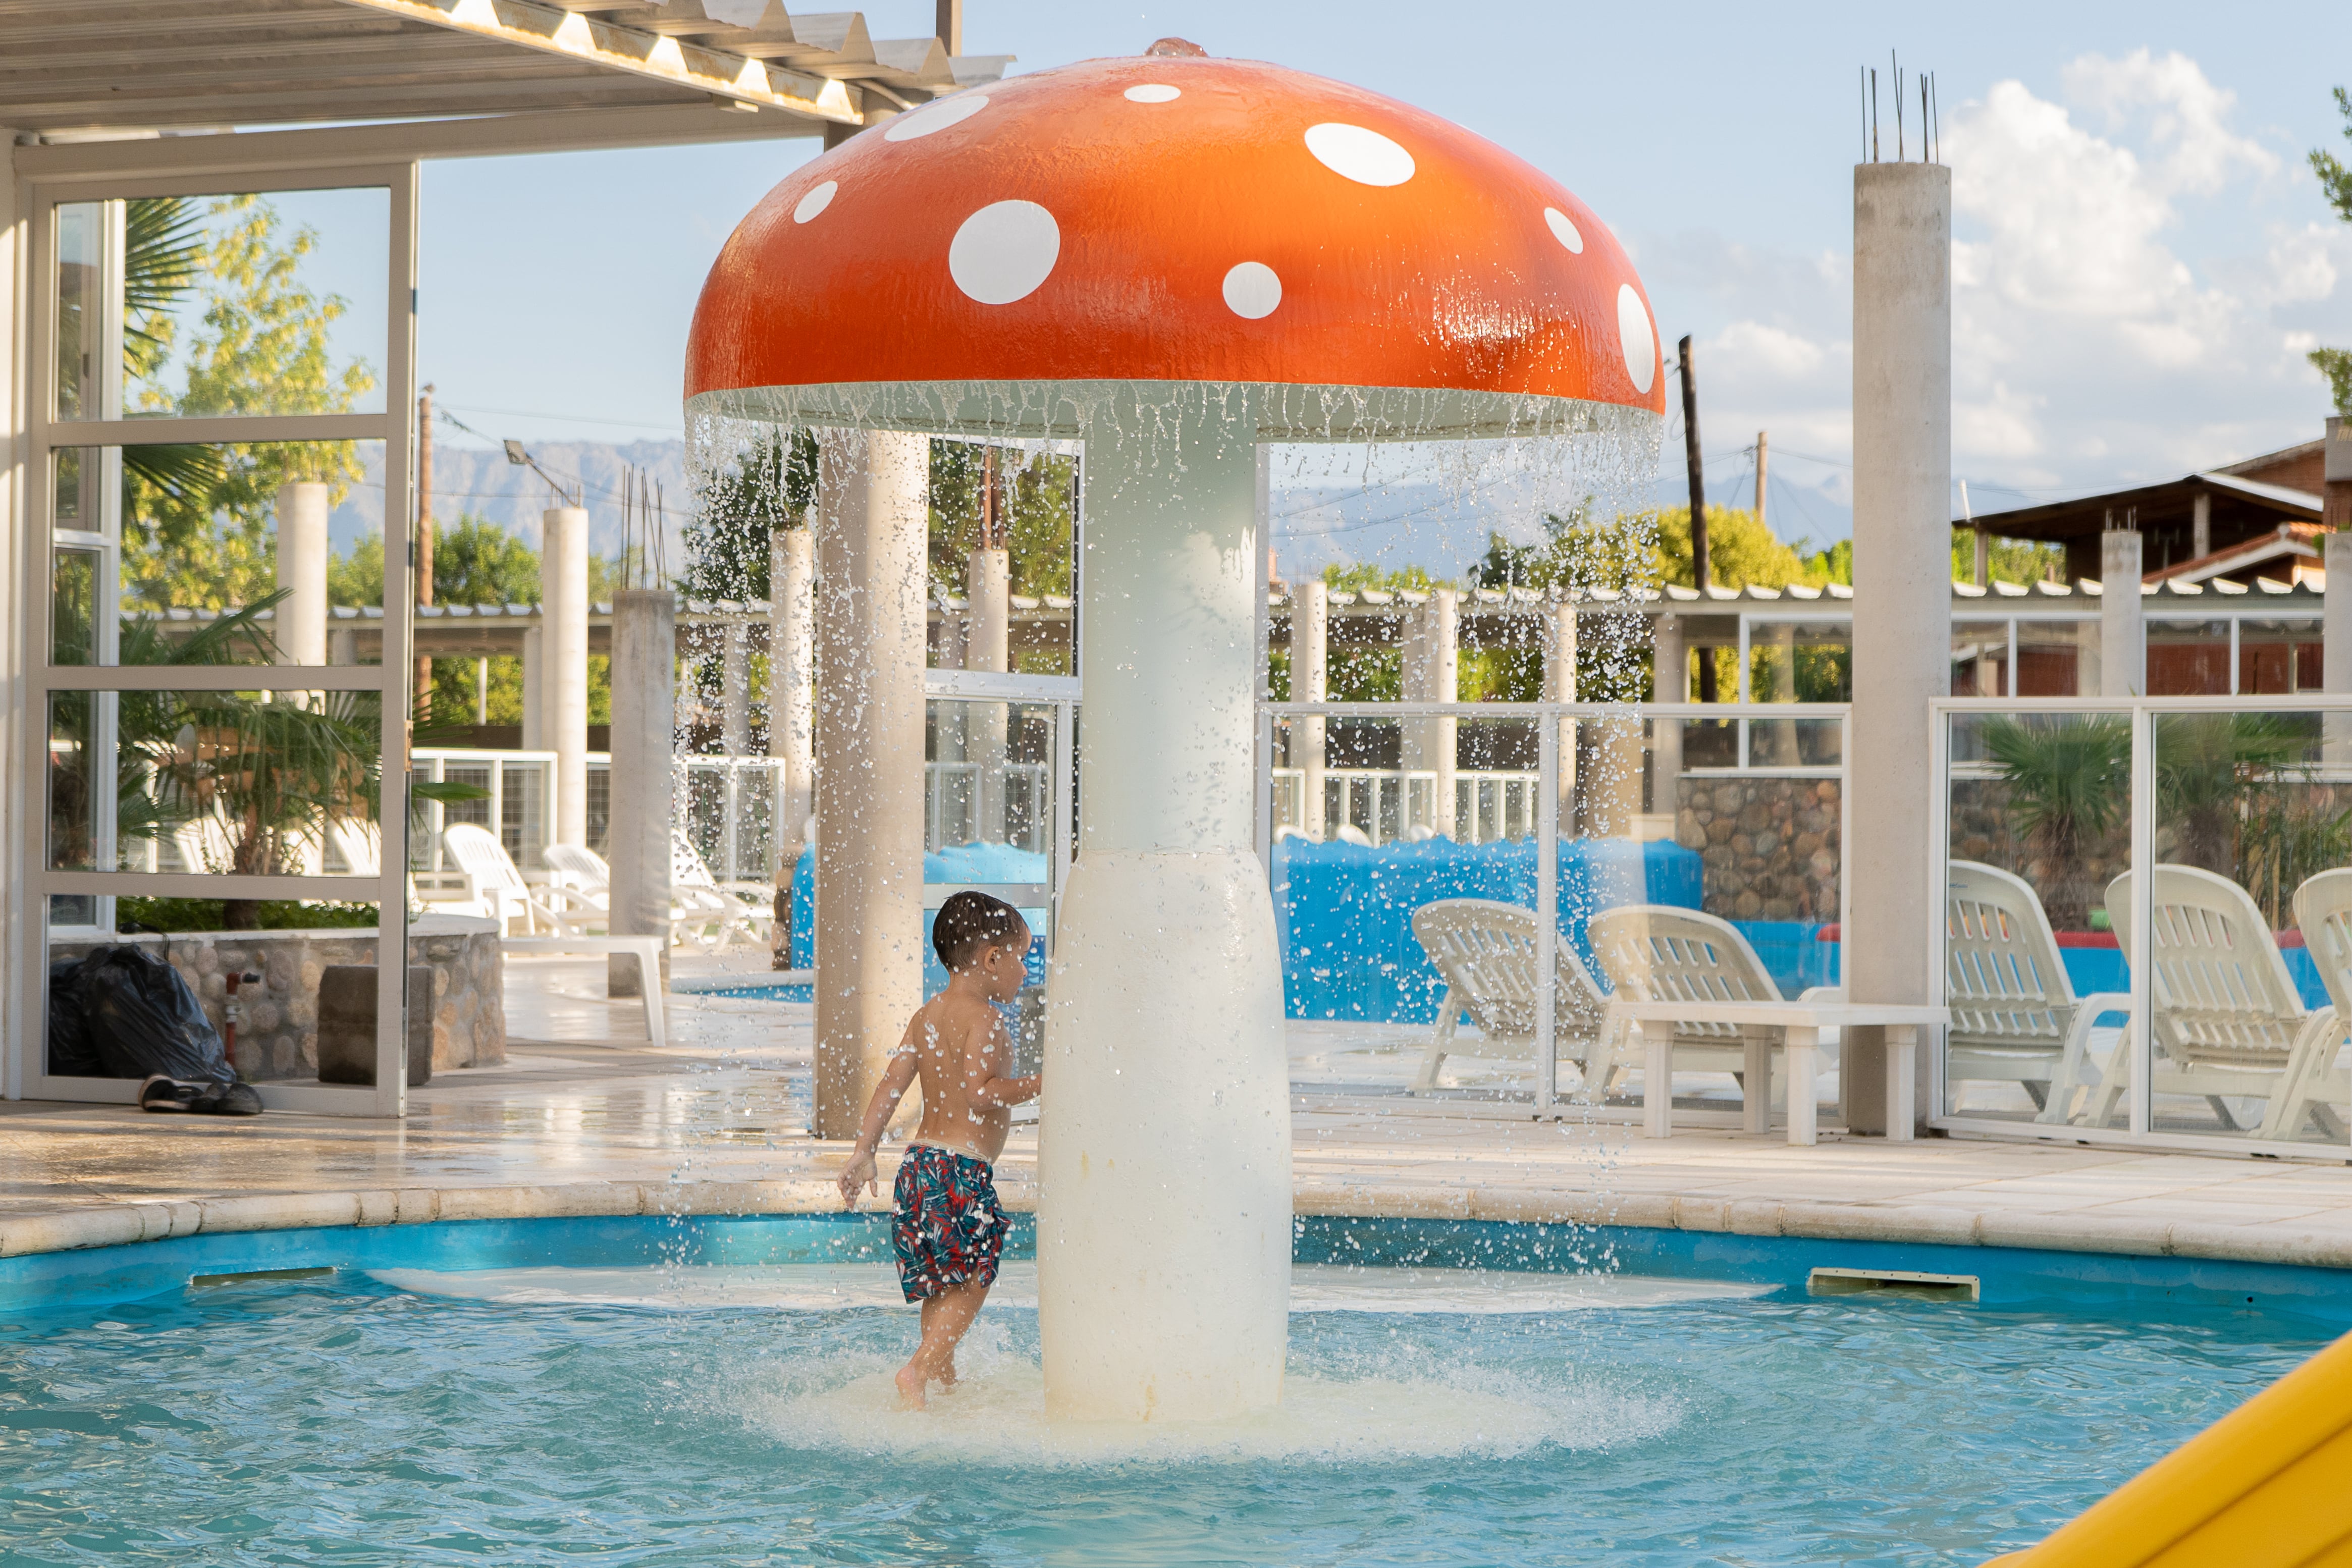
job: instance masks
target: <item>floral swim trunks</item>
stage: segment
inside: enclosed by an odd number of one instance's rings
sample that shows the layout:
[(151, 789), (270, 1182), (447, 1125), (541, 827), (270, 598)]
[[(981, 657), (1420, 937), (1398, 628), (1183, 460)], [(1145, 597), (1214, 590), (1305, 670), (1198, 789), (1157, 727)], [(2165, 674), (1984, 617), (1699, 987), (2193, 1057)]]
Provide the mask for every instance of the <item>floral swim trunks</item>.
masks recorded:
[(894, 1186), (895, 1214), (893, 1239), (906, 1301), (912, 1302), (927, 1299), (950, 1287), (967, 1283), (993, 1284), (1010, 1222), (998, 1203), (990, 1163), (928, 1145), (911, 1145), (904, 1151)]

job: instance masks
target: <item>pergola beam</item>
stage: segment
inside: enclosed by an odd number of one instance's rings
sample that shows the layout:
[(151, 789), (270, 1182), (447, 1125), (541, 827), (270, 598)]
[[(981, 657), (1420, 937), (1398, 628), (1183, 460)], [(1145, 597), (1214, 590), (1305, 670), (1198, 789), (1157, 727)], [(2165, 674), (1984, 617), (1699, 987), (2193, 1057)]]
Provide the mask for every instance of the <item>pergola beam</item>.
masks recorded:
[(354, 6), (549, 54), (729, 99), (843, 124), (860, 124), (863, 119), (842, 83), (773, 67), (764, 62), (525, 0), (346, 0)]

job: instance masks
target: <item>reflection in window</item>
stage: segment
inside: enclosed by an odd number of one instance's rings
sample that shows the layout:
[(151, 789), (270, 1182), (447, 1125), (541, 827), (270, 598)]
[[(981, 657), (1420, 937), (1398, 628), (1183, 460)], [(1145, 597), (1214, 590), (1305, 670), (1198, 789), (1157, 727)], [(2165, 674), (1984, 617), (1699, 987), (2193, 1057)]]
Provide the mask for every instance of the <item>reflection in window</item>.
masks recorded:
[(56, 408), (60, 418), (380, 413), (385, 407), (375, 363), (383, 352), (388, 318), (383, 262), (389, 239), (390, 193), (378, 189), (152, 197), (63, 204), (56, 209), (58, 349)]

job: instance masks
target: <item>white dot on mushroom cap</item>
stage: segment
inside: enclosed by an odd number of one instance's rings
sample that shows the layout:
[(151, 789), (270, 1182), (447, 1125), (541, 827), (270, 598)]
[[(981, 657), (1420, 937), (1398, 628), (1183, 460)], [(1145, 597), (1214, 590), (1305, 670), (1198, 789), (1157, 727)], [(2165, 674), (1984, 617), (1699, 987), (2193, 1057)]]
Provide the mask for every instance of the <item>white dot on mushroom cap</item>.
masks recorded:
[(1139, 103), (1153, 104), (1171, 101), (1181, 97), (1181, 89), (1166, 84), (1140, 84), (1128, 88), (1122, 96), (1129, 100)]
[(1034, 291), (1051, 273), (1058, 257), (1059, 235), (1056, 221), (1045, 208), (1025, 200), (996, 202), (971, 214), (957, 230), (949, 253), (950, 272), (958, 287), (974, 301), (990, 305), (1010, 304)]
[(1561, 245), (1572, 254), (1580, 254), (1583, 248), (1583, 241), (1580, 234), (1571, 220), (1559, 209), (1547, 206), (1544, 211), (1545, 219), (1551, 231)]
[(1648, 393), (1655, 376), (1658, 351), (1650, 316), (1637, 291), (1629, 284), (1621, 286), (1617, 301), (1622, 350), (1626, 368), (1637, 392)]
[(804, 193), (793, 211), (793, 221), (797, 224), (806, 224), (823, 213), (830, 204), (837, 191), (837, 182), (828, 180), (814, 187)]
[(897, 142), (918, 139), (952, 127), (980, 112), (990, 102), (987, 95), (966, 93), (945, 99), (915, 110), (892, 117), (884, 131), (885, 140)]
[(1232, 267), (1223, 280), (1223, 296), (1229, 308), (1237, 315), (1249, 319), (1260, 319), (1271, 314), (1279, 305), (1283, 292), (1279, 277), (1270, 267), (1255, 261), (1245, 261)]
[(1409, 152), (1391, 139), (1365, 128), (1339, 122), (1324, 122), (1310, 127), (1304, 135), (1309, 152), (1328, 168), (1351, 181), (1373, 186), (1394, 186), (1412, 179), (1416, 166)]

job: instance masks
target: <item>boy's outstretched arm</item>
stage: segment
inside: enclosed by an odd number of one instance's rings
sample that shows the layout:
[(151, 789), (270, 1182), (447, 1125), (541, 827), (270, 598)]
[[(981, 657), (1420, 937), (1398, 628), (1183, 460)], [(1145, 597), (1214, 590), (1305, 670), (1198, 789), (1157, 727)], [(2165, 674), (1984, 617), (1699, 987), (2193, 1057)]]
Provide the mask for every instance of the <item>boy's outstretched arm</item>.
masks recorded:
[(908, 1031), (870, 1098), (850, 1160), (836, 1179), (845, 1207), (854, 1207), (860, 1186), (879, 1196), (875, 1154), (884, 1132), (915, 1078), (919, 1067), (911, 1022)]

